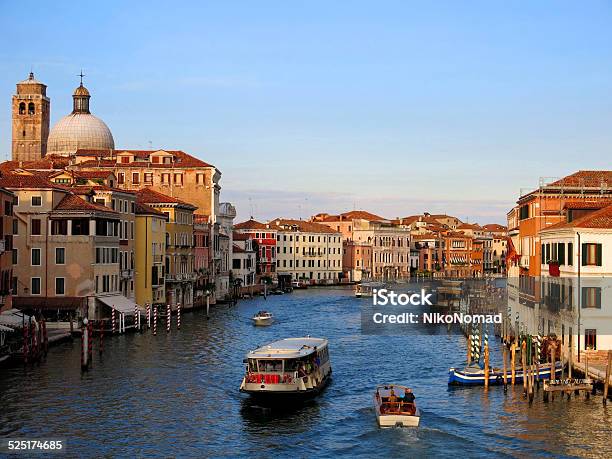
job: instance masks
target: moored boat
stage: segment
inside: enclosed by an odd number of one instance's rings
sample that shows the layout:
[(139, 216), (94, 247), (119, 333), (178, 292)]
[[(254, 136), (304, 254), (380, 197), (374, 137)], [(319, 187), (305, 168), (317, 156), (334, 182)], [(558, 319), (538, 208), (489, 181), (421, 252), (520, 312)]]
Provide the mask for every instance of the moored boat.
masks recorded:
[(264, 311), (260, 311), (252, 317), (252, 321), (253, 320), (255, 325), (260, 325), (258, 326), (266, 325), (270, 325), (273, 321), (273, 316), (270, 312)]
[[(448, 385), (484, 385), (485, 378), (484, 369), (478, 365), (474, 364), (461, 369), (450, 368)], [(497, 368), (490, 368), (489, 373), (489, 384), (503, 384), (503, 369)], [(546, 363), (539, 366), (539, 380), (550, 379), (551, 373), (551, 363)], [(523, 373), (522, 368), (515, 369), (515, 383), (522, 383), (523, 379)], [(557, 361), (555, 371), (555, 377), (561, 373), (563, 367), (561, 363)], [(507, 368), (506, 373), (507, 382), (510, 383), (511, 379), (511, 371)]]
[(332, 372), (327, 339), (308, 337), (282, 339), (260, 347), (248, 353), (245, 360), (246, 370), (240, 387), (240, 391), (261, 399), (272, 401), (301, 400), (311, 398), (319, 394), (330, 381)]
[(377, 420), (380, 427), (417, 427), (420, 422), (420, 412), (417, 407), (415, 401), (415, 397), (410, 388), (404, 386), (392, 384), (377, 386), (374, 396), (374, 403)]
[(357, 284), (355, 290), (355, 297), (359, 298), (368, 297), (373, 297), (373, 289), (379, 289), (385, 287), (385, 284), (381, 282), (362, 282), (361, 284)]

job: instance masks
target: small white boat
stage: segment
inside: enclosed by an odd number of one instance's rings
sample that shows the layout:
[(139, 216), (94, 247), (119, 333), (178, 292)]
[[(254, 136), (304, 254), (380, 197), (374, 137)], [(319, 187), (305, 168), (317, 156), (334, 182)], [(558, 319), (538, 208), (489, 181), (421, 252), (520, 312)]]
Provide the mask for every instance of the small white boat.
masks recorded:
[(420, 420), (420, 412), (416, 406), (415, 399), (411, 389), (407, 387), (398, 385), (378, 385), (374, 397), (374, 404), (378, 423), (380, 427), (418, 427)]
[(255, 325), (261, 326), (270, 325), (273, 321), (273, 315), (270, 313), (266, 311), (260, 311), (252, 317), (252, 319)]
[(359, 298), (366, 297), (373, 297), (373, 290), (376, 289), (384, 288), (385, 284), (381, 282), (363, 282), (357, 285), (355, 291), (355, 297)]

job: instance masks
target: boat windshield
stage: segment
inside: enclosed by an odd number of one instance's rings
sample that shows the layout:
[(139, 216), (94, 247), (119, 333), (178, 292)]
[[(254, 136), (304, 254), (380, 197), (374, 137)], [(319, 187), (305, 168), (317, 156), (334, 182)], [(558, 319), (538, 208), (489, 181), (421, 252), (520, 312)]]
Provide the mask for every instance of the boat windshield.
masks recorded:
[(275, 372), (282, 372), (283, 363), (282, 360), (271, 360), (265, 359), (267, 360), (258, 360), (258, 371), (266, 373)]

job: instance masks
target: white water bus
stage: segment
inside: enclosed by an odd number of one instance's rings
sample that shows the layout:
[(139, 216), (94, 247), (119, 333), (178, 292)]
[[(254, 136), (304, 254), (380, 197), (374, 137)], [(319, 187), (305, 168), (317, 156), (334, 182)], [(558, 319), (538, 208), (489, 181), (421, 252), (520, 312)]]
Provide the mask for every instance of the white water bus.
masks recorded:
[(321, 392), (331, 379), (332, 370), (329, 355), (327, 339), (308, 337), (282, 339), (260, 347), (248, 353), (245, 360), (246, 370), (240, 387), (240, 391), (255, 397), (269, 400), (284, 401), (290, 399), (300, 400), (315, 397)]

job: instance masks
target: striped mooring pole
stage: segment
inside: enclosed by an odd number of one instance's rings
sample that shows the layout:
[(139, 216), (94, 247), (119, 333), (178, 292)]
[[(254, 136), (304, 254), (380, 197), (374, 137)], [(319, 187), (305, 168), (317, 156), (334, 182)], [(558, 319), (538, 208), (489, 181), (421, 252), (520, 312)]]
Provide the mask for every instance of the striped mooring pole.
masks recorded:
[(177, 330), (180, 330), (181, 322), (181, 305), (179, 302), (177, 305)]
[(140, 329), (140, 313), (139, 308), (137, 304), (135, 304), (134, 311), (134, 324), (136, 328), (137, 331), (141, 330)]
[(150, 306), (147, 302), (146, 307), (146, 314), (147, 328), (150, 329), (151, 327), (151, 313)]
[(171, 308), (169, 304), (167, 304), (166, 313), (166, 320), (167, 318), (166, 325), (167, 333), (169, 333), (171, 329)]
[(153, 312), (153, 331), (154, 337), (157, 333), (157, 317), (158, 313), (157, 311), (157, 307), (154, 307)]
[(116, 315), (114, 307), (111, 310), (111, 333), (114, 334), (116, 329)]

